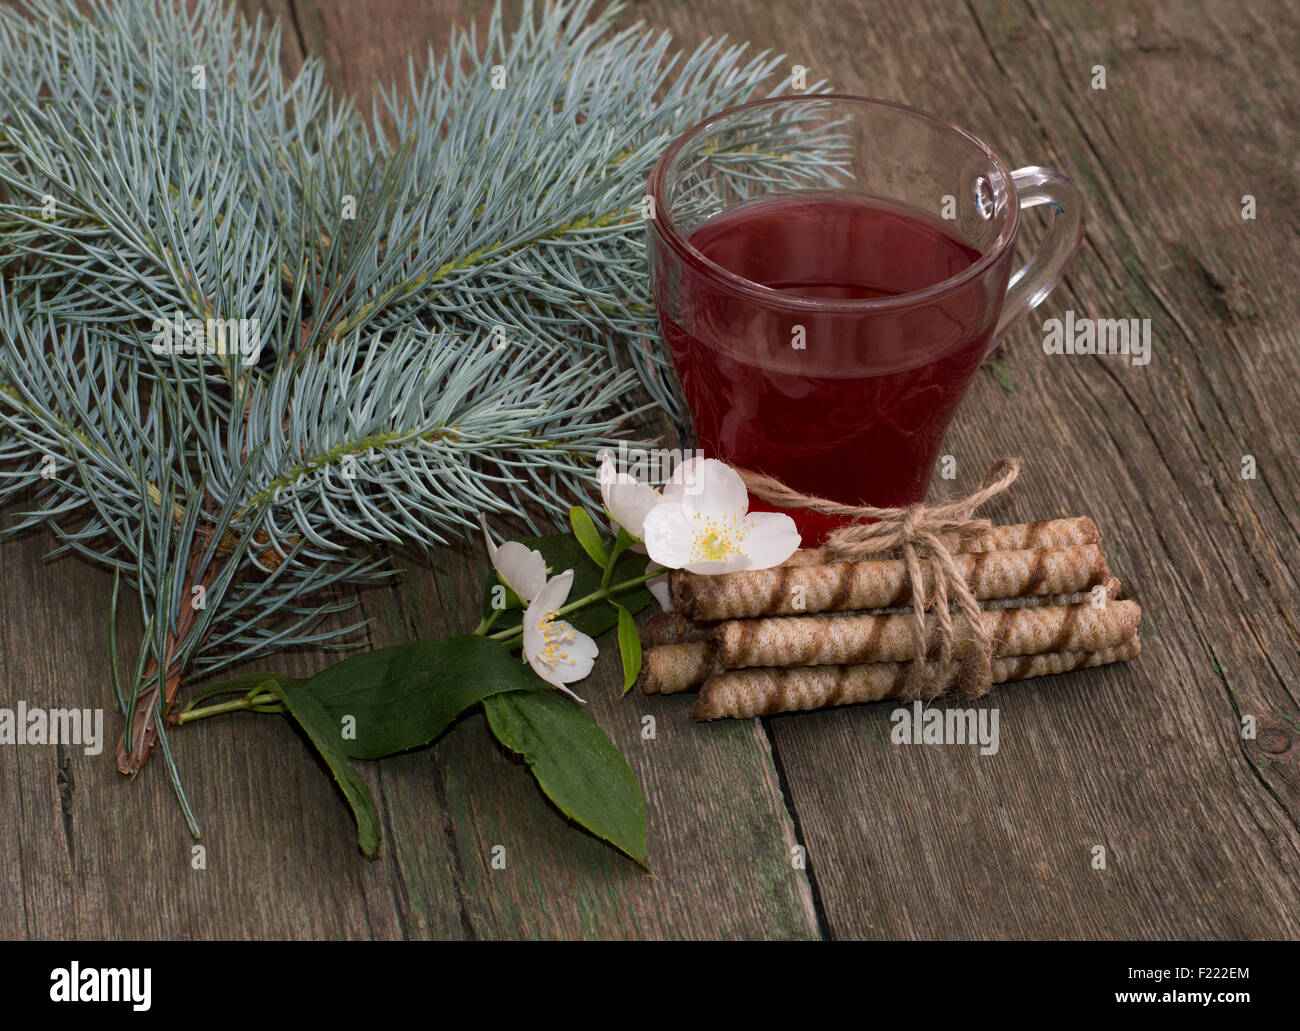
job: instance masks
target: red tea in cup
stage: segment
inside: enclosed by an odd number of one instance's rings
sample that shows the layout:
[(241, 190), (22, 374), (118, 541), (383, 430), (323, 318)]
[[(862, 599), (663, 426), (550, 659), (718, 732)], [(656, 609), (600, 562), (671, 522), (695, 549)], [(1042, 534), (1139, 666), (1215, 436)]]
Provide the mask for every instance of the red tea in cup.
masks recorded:
[[(706, 455), (774, 476), (793, 489), (855, 505), (898, 506), (924, 500), (944, 431), (996, 334), (1044, 297), (1076, 247), (1081, 225), (1077, 194), (1064, 178), (1039, 168), (1010, 173), (979, 141), (934, 117), (911, 109), (859, 98), (803, 97), (761, 101), (718, 116), (690, 131), (662, 157), (650, 179), (657, 212), (649, 238), (651, 277), (661, 324), (693, 421), (698, 446)], [(1019, 205), (1050, 202), (1067, 213), (1007, 294)], [(793, 510), (806, 546), (818, 543), (838, 521)], [(782, 174), (752, 155), (794, 155), (801, 144), (811, 152)]]
[[(698, 324), (712, 325), (716, 331), (704, 341), (667, 318), (662, 327), (693, 415), (698, 447), (743, 468), (763, 470), (803, 493), (834, 492), (879, 506), (905, 505), (923, 499), (942, 435), (984, 353), (993, 326), (976, 295), (959, 292), (941, 304), (916, 310), (891, 334), (883, 324), (872, 327), (873, 340), (861, 340), (861, 321), (805, 313), (780, 343), (791, 355), (765, 355), (761, 342), (749, 335), (744, 311), (730, 311), (732, 298), (701, 283), (691, 300)], [(948, 233), (937, 219), (845, 192), (810, 193), (760, 199), (731, 208), (694, 230), (688, 240), (704, 257), (756, 283), (800, 297), (845, 300), (897, 297), (934, 285), (971, 267), (980, 254)], [(836, 524), (825, 517), (795, 512), (804, 537), (816, 537)], [(918, 337), (943, 343), (929, 359), (916, 364), (919, 350), (908, 342)], [(832, 360), (819, 362), (808, 350), (829, 350)]]

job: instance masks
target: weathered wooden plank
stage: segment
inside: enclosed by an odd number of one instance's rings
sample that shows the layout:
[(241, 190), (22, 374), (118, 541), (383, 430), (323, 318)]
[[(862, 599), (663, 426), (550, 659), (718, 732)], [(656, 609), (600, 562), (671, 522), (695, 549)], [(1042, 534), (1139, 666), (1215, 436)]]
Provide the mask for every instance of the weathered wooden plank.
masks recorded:
[[(806, 937), (817, 932), (807, 877), (790, 863), (794, 836), (765, 740), (753, 727), (737, 725), (716, 736), (700, 734), (682, 707), (665, 711), (635, 693), (620, 700), (621, 669), (613, 642), (609, 639), (596, 670), (582, 686), (595, 717), (627, 758), (645, 788), (649, 810), (651, 876), (590, 837), (566, 825), (539, 793), (526, 771), (494, 745), (481, 715), (468, 719), (429, 753), (403, 758), (399, 773), (383, 780), (394, 852), (413, 911), (453, 889), (461, 906), (464, 934), (482, 937), (779, 937)], [(465, 631), (475, 620), (486, 563), (460, 553), (443, 552), (430, 569), (412, 572), (401, 592), (388, 595), (390, 617), (375, 620), (378, 640), (407, 637)], [(449, 817), (442, 824), (429, 821), (427, 799), (433, 794)], [(506, 870), (491, 867), (492, 848), (505, 846)], [(654, 739), (642, 739), (643, 716), (654, 715)]]
[[(3, 936), (456, 937), (802, 936), (817, 933), (817, 906), (836, 936), (1295, 936), (1300, 802), (1297, 599), (1296, 334), (1295, 254), (1297, 87), (1292, 69), (1300, 21), (1288, 5), (989, 3), (767, 5), (738, 0), (686, 7), (659, 1), (628, 12), (672, 29), (683, 46), (722, 32), (778, 48), (843, 90), (894, 97), (943, 113), (988, 139), (1014, 164), (1051, 163), (1075, 177), (1089, 198), (1089, 236), (1073, 272), (1041, 313), (1152, 318), (1157, 351), (1150, 367), (1042, 355), (1039, 318), (1017, 330), (999, 355), (1015, 390), (1008, 394), (991, 374), (977, 380), (947, 443), (965, 484), (999, 454), (1025, 454), (1029, 468), (1000, 512), (1012, 517), (1088, 511), (1102, 526), (1113, 563), (1144, 601), (1149, 631), (1138, 663), (1001, 689), (986, 702), (1001, 713), (1001, 752), (892, 746), (887, 705), (708, 727), (690, 726), (684, 699), (617, 698), (612, 654), (587, 685), (594, 709), (648, 789), (654, 879), (558, 819), (521, 769), (490, 742), (480, 716), (466, 720), (433, 748), (366, 768), (380, 798), (388, 840), (380, 862), (360, 860), (345, 807), (284, 720), (248, 715), (178, 732), (176, 750), (207, 837), (209, 870), (189, 870), (189, 844), (160, 765), (128, 785), (106, 759), (43, 748), (0, 749), (0, 809), (15, 819), (0, 845), (0, 883), (23, 903), (0, 908)], [(71, 561), (40, 564), (41, 539), (0, 542), (0, 686), (4, 703), (106, 705), (105, 577)], [(450, 14), (485, 18), (487, 2), (353, 6), (267, 0), (261, 6), (293, 15), (286, 66), (304, 49), (323, 54), (331, 77), (364, 97), (376, 72), (398, 76), (406, 47), (445, 39)], [(476, 555), (447, 553), (411, 573), (401, 590), (366, 593), (374, 645), (462, 628), (482, 572)], [(787, 791), (811, 862), (812, 884), (788, 862), (796, 831), (783, 802)], [(1243, 713), (1259, 717), (1261, 738), (1244, 743), (1236, 731)], [(290, 673), (319, 668), (319, 655), (276, 660)], [(1239, 218), (1243, 193), (1257, 195), (1259, 219)], [(1106, 93), (1088, 89), (1095, 63), (1107, 65)], [(507, 845), (507, 870), (487, 865), (492, 844)], [(640, 740), (643, 714), (658, 718), (658, 740)], [(1108, 848), (1108, 870), (1090, 869), (1092, 846)], [(1244, 454), (1256, 457), (1258, 479), (1240, 479)]]
[[(805, 875), (791, 868), (792, 829), (764, 738), (745, 728), (711, 739), (696, 736), (684, 711), (660, 718), (656, 741), (642, 742), (640, 715), (650, 710), (633, 698), (619, 703), (615, 656), (607, 653), (589, 684), (593, 713), (626, 756), (646, 788), (650, 810), (652, 879), (593, 839), (563, 825), (524, 771), (493, 745), (480, 716), (466, 721), (427, 755), (402, 758), (403, 776), (384, 777), (383, 786), (404, 891), (415, 912), (429, 899), (446, 897), (449, 879), (461, 908), (461, 927), (467, 936), (683, 937), (688, 936), (796, 937), (817, 933)], [(442, 46), (453, 20), (486, 19), (491, 4), (458, 2), (431, 14), (426, 4), (394, 3), (381, 10), (298, 2), (299, 20), (320, 25), (332, 79), (362, 98), (375, 80), (402, 74), (407, 47)], [(435, 555), (433, 568), (412, 576), (400, 592), (371, 599), (383, 608), (372, 637), (375, 645), (468, 629), (477, 608), (483, 573), (481, 558), (471, 553)], [(449, 809), (445, 823), (431, 822), (426, 811), (430, 790)], [(492, 870), (490, 848), (498, 843), (507, 846), (507, 871)], [(715, 790), (718, 782), (732, 785), (725, 795)], [(319, 50), (308, 32), (309, 50)]]
[[(8, 588), (0, 597), (0, 705), (105, 708), (103, 754), (89, 757), (79, 749), (33, 745), (0, 748), (0, 809), (11, 823), (0, 844), (0, 867), (11, 880), (17, 873), (21, 905), (0, 908), (0, 935), (60, 938), (219, 937), (386, 937), (397, 933), (397, 912), (383, 865), (361, 861), (350, 819), (327, 775), (285, 721), (276, 717), (242, 717), (179, 730), (173, 736), (176, 758), (204, 833), (207, 869), (193, 869), (192, 844), (161, 763), (153, 760), (132, 783), (117, 773), (111, 756), (122, 722), (111, 706), (106, 609), (112, 579), (69, 558), (45, 563), (40, 556), (49, 543), (34, 535), (0, 544), (0, 568)], [(290, 656), (279, 667), (305, 673), (304, 660)], [(122, 647), (133, 647), (128, 627)], [(442, 924), (452, 928), (450, 909)]]
[[(41, 936), (352, 937), (806, 937), (818, 934), (807, 878), (789, 862), (793, 833), (765, 736), (744, 725), (699, 736), (684, 711), (658, 715), (657, 737), (643, 742), (641, 717), (649, 710), (640, 696), (618, 701), (617, 658), (610, 650), (590, 683), (593, 709), (645, 783), (650, 805), (652, 876), (558, 818), (525, 771), (493, 743), (481, 716), (466, 719), (433, 748), (365, 767), (379, 800), (387, 839), (380, 861), (368, 863), (357, 852), (350, 818), (322, 768), (283, 719), (252, 716), (222, 718), (175, 732), (176, 755), (205, 830), (208, 870), (189, 870), (189, 840), (160, 766), (155, 760), (133, 785), (116, 775), (107, 756), (69, 758), (71, 819), (62, 820), (57, 785), (59, 756), (38, 751), (0, 757), (0, 805), (25, 814), (10, 855), (0, 850), (0, 868), (26, 906), (7, 912), (0, 933)], [(51, 692), (49, 704), (105, 705), (108, 694), (104, 607), (107, 579), (70, 560), (56, 563), (57, 578), (40, 571), (38, 538), (0, 544), (0, 565), (14, 582), (33, 585), (43, 606), (0, 600), (0, 625), (8, 636), (0, 657), (6, 697), (20, 697), (35, 677), (75, 677), (76, 693)], [(379, 10), (297, 2), (287, 6), (309, 49), (324, 54), (331, 78), (347, 87), (402, 73), (407, 47), (446, 36), (450, 17), (420, 5), (394, 3)], [(374, 618), (369, 646), (459, 631), (472, 623), (484, 566), (475, 548), (435, 555), (432, 568), (417, 563), (403, 587), (365, 592), (362, 611)], [(305, 675), (328, 661), (315, 655), (286, 657), (258, 665)], [(67, 612), (57, 657), (45, 655), (27, 642), (49, 640)], [(286, 67), (301, 59), (295, 32), (286, 32)], [(490, 848), (507, 846), (507, 870), (492, 870)], [(462, 11), (483, 16), (485, 5), (468, 3)], [(157, 857), (146, 872), (122, 875)], [(120, 729), (110, 711), (107, 733)]]
[(481, 40), (493, 7), (492, 0), (385, 0), (381, 3), (359, 4), (334, 3), (329, 0), (240, 0), (248, 13), (258, 8), (292, 24), (299, 52), (310, 53), (324, 62), (328, 81), (357, 102), (358, 110), (369, 112), (372, 97), (377, 97), (378, 87), (405, 82), (408, 53), (414, 57), (417, 69), (423, 70), (428, 46), (434, 46), (436, 54), (441, 56), (453, 25), (477, 24)]
[[(1080, 316), (1153, 318), (1157, 353), (1144, 369), (1093, 358), (1047, 358), (1038, 346), (1041, 318), (1016, 331), (1000, 353), (1016, 391), (1008, 396), (990, 375), (977, 381), (948, 440), (968, 483), (999, 454), (1025, 454), (1031, 465), (1002, 512), (1014, 518), (1087, 511), (1104, 527), (1115, 564), (1147, 609), (1146, 654), (1130, 668), (1097, 670), (999, 691), (987, 703), (1002, 712), (1003, 746), (997, 757), (979, 758), (972, 749), (905, 748), (887, 744), (890, 706), (774, 719), (770, 728), (809, 849), (815, 885), (834, 934), (884, 936), (1295, 936), (1298, 849), (1295, 749), (1295, 585), (1285, 557), (1295, 554), (1294, 388), (1297, 303), (1285, 256), (1294, 255), (1294, 177), (1272, 163), (1294, 149), (1295, 84), (1268, 81), (1294, 51), (1295, 12), (1264, 4), (1223, 19), (1207, 8), (1175, 17), (1149, 5), (810, 5), (805, 17), (778, 26), (782, 48), (818, 71), (830, 67), (836, 88), (897, 98), (947, 115), (993, 142), (1014, 164), (1051, 163), (1077, 177), (1090, 203), (1089, 240), (1065, 288), (1048, 303), (1042, 318), (1072, 307)], [(1261, 748), (1241, 742), (1236, 729), (1241, 712), (1259, 714), (1283, 760), (1260, 765)], [(685, 36), (742, 27), (743, 7), (694, 11)], [(1239, 197), (1250, 191), (1266, 198), (1271, 222), (1241, 223)], [(777, 26), (748, 20), (744, 30), (760, 44), (776, 42)], [(1155, 23), (1177, 26), (1178, 46), (1138, 33)], [(1093, 95), (1088, 79), (1094, 63), (1108, 64), (1109, 90)], [(1244, 90), (1250, 114), (1227, 130), (1219, 126)], [(1242, 482), (1239, 463), (1246, 452), (1260, 460), (1261, 479)], [(1106, 872), (1089, 867), (1094, 844), (1110, 852)], [(1224, 153), (1223, 137), (1251, 138), (1251, 145)], [(676, 17), (665, 5), (644, 5), (650, 16)]]

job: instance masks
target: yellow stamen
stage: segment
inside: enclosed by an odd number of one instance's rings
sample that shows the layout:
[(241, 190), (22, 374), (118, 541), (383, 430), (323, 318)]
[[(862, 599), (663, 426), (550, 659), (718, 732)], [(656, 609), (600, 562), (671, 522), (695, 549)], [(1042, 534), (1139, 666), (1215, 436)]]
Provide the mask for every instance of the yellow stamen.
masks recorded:
[(697, 512), (693, 517), (697, 524), (691, 550), (690, 561), (725, 561), (734, 556), (748, 556), (741, 546), (752, 526), (752, 521), (738, 513), (718, 519)]
[(539, 652), (539, 658), (552, 670), (559, 662), (569, 662), (569, 654), (558, 650), (564, 643), (576, 640), (576, 631), (566, 624), (556, 624), (557, 611), (552, 609), (547, 611), (536, 628), (543, 635), (544, 643)]

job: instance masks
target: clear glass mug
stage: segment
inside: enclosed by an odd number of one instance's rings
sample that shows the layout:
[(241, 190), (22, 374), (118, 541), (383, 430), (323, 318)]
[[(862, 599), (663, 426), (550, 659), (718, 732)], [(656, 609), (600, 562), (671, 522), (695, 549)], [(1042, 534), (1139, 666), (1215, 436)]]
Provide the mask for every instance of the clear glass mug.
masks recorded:
[[(663, 153), (649, 176), (648, 258), (655, 307), (694, 422), (697, 446), (707, 455), (774, 476), (792, 488), (851, 504), (906, 505), (924, 500), (943, 435), (981, 361), (1008, 326), (1043, 300), (1068, 266), (1083, 236), (1082, 196), (1069, 180), (1053, 170), (1030, 166), (1012, 171), (982, 140), (934, 115), (899, 104), (853, 96), (813, 95), (768, 98), (722, 112), (689, 129)], [(1055, 209), (1044, 240), (1023, 267), (1011, 270), (1021, 208), (1044, 204)], [(836, 521), (809, 513), (793, 512), (807, 546), (818, 542)]]

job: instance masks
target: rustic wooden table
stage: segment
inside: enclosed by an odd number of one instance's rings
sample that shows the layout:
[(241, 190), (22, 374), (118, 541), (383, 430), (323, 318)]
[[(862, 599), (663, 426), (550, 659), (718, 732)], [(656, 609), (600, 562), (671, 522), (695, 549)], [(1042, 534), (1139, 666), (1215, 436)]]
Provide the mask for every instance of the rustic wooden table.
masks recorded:
[[(527, 775), (489, 740), (480, 715), (464, 720), (432, 748), (365, 768), (380, 804), (386, 840), (379, 862), (361, 858), (346, 808), (285, 721), (243, 715), (175, 735), (175, 748), (205, 830), (207, 870), (191, 869), (189, 840), (160, 763), (129, 783), (109, 759), (62, 748), (0, 748), (0, 935), (7, 937), (832, 937), (1254, 938), (1300, 936), (1300, 594), (1294, 560), (1300, 553), (1300, 331), (1296, 262), (1300, 230), (1300, 7), (1285, 0), (1109, 1), (658, 0), (634, 4), (624, 17), (671, 30), (684, 47), (720, 32), (786, 53), (840, 90), (892, 98), (941, 113), (988, 140), (1015, 164), (1050, 164), (1074, 178), (1088, 198), (1088, 236), (1070, 273), (1038, 314), (1015, 331), (971, 390), (945, 445), (969, 477), (1002, 454), (1025, 455), (1028, 469), (999, 514), (1023, 518), (1090, 512), (1104, 529), (1113, 566), (1145, 605), (1144, 652), (1139, 662), (1000, 689), (1001, 752), (890, 746), (889, 705), (696, 726), (683, 699), (617, 698), (612, 648), (586, 695), (646, 787), (653, 876), (556, 818)], [(6, 704), (105, 706), (110, 684), (105, 623), (109, 578), (72, 559), (43, 562), (44, 536), (0, 542), (0, 687)], [(286, 64), (321, 54), (335, 83), (366, 99), (374, 77), (400, 74), (407, 48), (444, 41), (452, 18), (486, 19), (487, 0), (243, 0), (286, 19)], [(462, 629), (483, 573), (480, 554), (446, 550), (394, 588), (365, 595), (375, 646)], [(1151, 318), (1155, 350), (1146, 367), (1115, 358), (1044, 356), (1041, 321), (1067, 309), (1098, 318)], [(508, 870), (490, 869), (490, 849), (508, 845)], [(658, 739), (641, 741), (640, 717), (657, 716)], [(305, 673), (322, 661), (306, 656), (279, 665)], [(1092, 89), (1093, 66), (1106, 67), (1106, 90)], [(1257, 737), (1242, 739), (1242, 717), (1255, 716)], [(1243, 219), (1243, 196), (1256, 197), (1257, 218)], [(807, 848), (807, 868), (791, 863), (796, 843)]]

